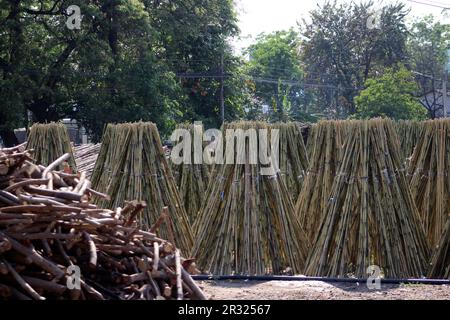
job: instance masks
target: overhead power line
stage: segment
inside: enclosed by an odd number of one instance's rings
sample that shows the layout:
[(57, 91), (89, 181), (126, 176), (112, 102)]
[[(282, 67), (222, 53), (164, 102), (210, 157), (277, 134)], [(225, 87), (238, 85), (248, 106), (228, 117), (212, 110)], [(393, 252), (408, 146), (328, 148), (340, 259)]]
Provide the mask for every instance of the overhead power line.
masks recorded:
[(406, 1), (415, 3), (429, 6), (434, 7), (440, 8), (443, 9), (450, 9), (450, 6), (447, 6), (447, 7), (431, 3), (427, 2), (420, 1), (414, 0), (408, 0)]

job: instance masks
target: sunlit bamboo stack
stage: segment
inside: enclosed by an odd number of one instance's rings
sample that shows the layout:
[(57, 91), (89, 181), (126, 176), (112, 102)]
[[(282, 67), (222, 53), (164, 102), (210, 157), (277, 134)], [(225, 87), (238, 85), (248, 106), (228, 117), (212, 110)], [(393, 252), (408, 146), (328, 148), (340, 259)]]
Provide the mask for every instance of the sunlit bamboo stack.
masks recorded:
[[(92, 184), (95, 189), (107, 194), (111, 197), (111, 201), (101, 200), (98, 204), (110, 208), (118, 207), (127, 200), (145, 200), (148, 206), (139, 217), (140, 226), (147, 230), (155, 224), (160, 225), (157, 234), (173, 242), (186, 253), (190, 251), (193, 241), (190, 223), (179, 195), (170, 167), (163, 150), (157, 128), (153, 123), (109, 124), (104, 131), (101, 148), (92, 177)], [(167, 207), (166, 213), (163, 213), (163, 207)]]
[(405, 159), (410, 157), (413, 153), (415, 147), (421, 136), (422, 130), (424, 126), (423, 122), (408, 120), (401, 120), (397, 122), (396, 121), (395, 125), (400, 141), (401, 148), (402, 154)]
[(296, 213), (305, 230), (309, 235), (312, 242), (318, 231), (325, 209), (328, 204), (332, 185), (342, 157), (344, 140), (346, 135), (346, 131), (350, 127), (349, 122), (339, 121), (323, 121), (311, 128), (309, 140), (310, 152), (310, 157), (309, 166), (303, 186), (297, 200), (295, 207)]
[(74, 147), (74, 153), (75, 159), (77, 166), (78, 171), (82, 172), (86, 172), (86, 175), (89, 179), (91, 177), (95, 164), (97, 158), (102, 144), (85, 144)]
[(430, 270), (428, 276), (430, 278), (444, 279), (442, 278), (450, 279), (450, 218), (448, 218), (442, 234), (434, 250), (430, 265)]
[[(172, 170), (179, 192), (180, 196), (190, 220), (191, 224), (193, 224), (198, 215), (201, 206), (205, 198), (209, 180), (209, 165), (204, 162), (202, 157), (201, 158), (201, 163), (195, 163), (194, 158), (194, 145), (193, 141), (194, 137), (194, 131), (202, 140), (203, 136), (203, 126), (197, 124), (195, 125), (184, 124), (177, 127), (177, 129), (188, 131), (191, 138), (190, 159), (190, 164), (183, 163), (179, 164), (175, 164), (171, 160)], [(199, 150), (201, 157), (203, 154), (201, 149)]]
[(450, 168), (450, 120), (446, 119), (425, 122), (422, 134), (418, 142), (411, 160), (408, 171), (411, 191), (417, 207), (419, 211), (423, 225), (427, 234), (428, 241), (432, 246), (436, 245), (440, 238), (450, 210), (450, 180), (448, 175)]
[(346, 140), (341, 164), (335, 177), (329, 199), (319, 231), (307, 261), (306, 274), (318, 276), (345, 277), (349, 276), (368, 277), (367, 268), (372, 265), (380, 266), (385, 277), (395, 278), (420, 277), (426, 275), (429, 255), (429, 250), (424, 231), (420, 223), (419, 215), (411, 195), (404, 170), (399, 141), (392, 121), (375, 119), (374, 120), (353, 122), (351, 133)]
[[(197, 259), (198, 266), (204, 271), (216, 274), (260, 274), (271, 273), (278, 274), (289, 268), (297, 273), (302, 271), (309, 248), (309, 242), (305, 233), (294, 213), (294, 208), (287, 188), (281, 177), (279, 170), (275, 170), (271, 175), (265, 175), (261, 170), (264, 166), (259, 164), (250, 164), (249, 142), (239, 148), (235, 147), (231, 152), (235, 155), (244, 154), (246, 159), (244, 164), (224, 164), (215, 166), (209, 186), (207, 196), (195, 226), (196, 234), (194, 249), (191, 255)], [(228, 130), (266, 129), (271, 135), (274, 134), (269, 124), (257, 122), (239, 122), (224, 125), (224, 133)], [(261, 148), (261, 138), (257, 143)], [(268, 141), (273, 140), (269, 136)]]
[(48, 165), (60, 157), (62, 154), (69, 153), (70, 157), (65, 164), (60, 165), (57, 169), (60, 170), (66, 169), (65, 166), (69, 167), (71, 171), (76, 172), (77, 169), (69, 136), (66, 126), (62, 123), (52, 123), (43, 124), (39, 123), (34, 124), (30, 129), (28, 137), (27, 149), (33, 149), (33, 157), (37, 163), (45, 166)]
[(302, 128), (300, 123), (290, 122), (292, 123), (278, 123), (271, 125), (271, 129), (278, 129), (280, 137), (279, 154), (279, 166), (283, 180), (291, 196), (292, 201), (295, 202), (300, 192), (306, 173), (309, 164), (308, 162), (308, 158), (302, 134)]

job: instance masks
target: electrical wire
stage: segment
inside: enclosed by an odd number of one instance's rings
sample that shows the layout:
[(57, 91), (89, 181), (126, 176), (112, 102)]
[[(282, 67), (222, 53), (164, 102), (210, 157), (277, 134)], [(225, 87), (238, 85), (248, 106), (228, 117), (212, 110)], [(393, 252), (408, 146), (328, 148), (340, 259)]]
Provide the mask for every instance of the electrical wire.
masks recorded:
[(443, 9), (450, 9), (450, 7), (446, 7), (430, 3), (422, 2), (423, 1), (412, 0), (408, 0), (406, 1), (415, 3), (429, 6), (434, 7), (440, 8)]

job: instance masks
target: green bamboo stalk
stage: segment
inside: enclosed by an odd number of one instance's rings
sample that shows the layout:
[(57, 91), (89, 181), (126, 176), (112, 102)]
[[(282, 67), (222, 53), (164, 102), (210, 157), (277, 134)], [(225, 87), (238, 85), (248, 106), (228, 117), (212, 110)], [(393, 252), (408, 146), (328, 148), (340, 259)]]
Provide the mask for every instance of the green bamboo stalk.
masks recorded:
[(324, 210), (323, 217), (319, 230), (306, 264), (306, 274), (313, 276), (349, 277), (368, 277), (367, 268), (371, 265), (377, 265), (383, 270), (384, 276), (394, 278), (420, 277), (426, 275), (429, 253), (429, 249), (424, 230), (421, 225), (418, 211), (415, 205), (406, 179), (404, 163), (402, 158), (399, 140), (392, 121), (379, 119), (365, 121), (354, 121), (347, 124), (351, 129), (344, 144), (343, 156), (332, 185), (328, 203)]
[(110, 196), (112, 200), (96, 199), (96, 203), (100, 206), (108, 208), (115, 208), (123, 205), (125, 201), (135, 200), (146, 201), (147, 206), (143, 211), (139, 218), (140, 227), (147, 230), (153, 226), (160, 216), (164, 207), (168, 207), (168, 211), (170, 220), (160, 228), (158, 234), (161, 238), (170, 239), (170, 228), (174, 229), (175, 245), (184, 252), (188, 252), (192, 249), (193, 238), (192, 231), (187, 214), (181, 201), (170, 166), (165, 156), (156, 125), (152, 123), (137, 122), (139, 123), (109, 124), (104, 131), (101, 148), (92, 177), (93, 188)]
[[(70, 140), (66, 126), (62, 123), (35, 123), (30, 129), (27, 144), (27, 149), (33, 149), (33, 157), (37, 163), (46, 166), (53, 162), (65, 153), (69, 153), (70, 157), (67, 162), (70, 168), (73, 172), (77, 172), (77, 169)], [(56, 170), (62, 170), (65, 168), (61, 164)]]
[[(290, 267), (296, 273), (302, 272), (309, 247), (307, 236), (294, 213), (294, 206), (286, 185), (279, 171), (273, 176), (261, 175), (259, 164), (250, 164), (248, 143), (239, 150), (233, 150), (236, 154), (240, 152), (246, 155), (245, 164), (218, 164), (213, 168), (206, 198), (194, 227), (196, 236), (191, 256), (195, 257), (198, 265), (202, 270), (216, 274), (260, 274), (273, 273), (278, 274)], [(238, 122), (225, 124), (223, 130), (232, 129), (267, 129), (270, 134), (274, 128), (267, 124), (260, 122)]]

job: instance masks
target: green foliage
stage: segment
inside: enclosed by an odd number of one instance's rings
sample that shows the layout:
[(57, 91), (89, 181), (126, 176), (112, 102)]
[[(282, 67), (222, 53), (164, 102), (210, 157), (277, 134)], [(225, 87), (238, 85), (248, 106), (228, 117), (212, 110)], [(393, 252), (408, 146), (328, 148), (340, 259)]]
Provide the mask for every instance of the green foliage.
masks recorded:
[[(205, 128), (220, 127), (221, 60), (223, 59), (225, 108), (225, 121), (232, 121), (241, 118), (271, 121), (317, 121), (320, 117), (344, 118), (357, 112), (355, 101), (368, 105), (374, 104), (368, 97), (362, 98), (373, 85), (368, 79), (380, 82), (386, 67), (394, 67), (399, 63), (429, 77), (414, 75), (419, 89), (405, 90), (420, 96), (440, 90), (442, 68), (450, 38), (450, 26), (434, 21), (432, 16), (417, 20), (410, 26), (410, 34), (405, 23), (407, 12), (401, 3), (384, 5), (378, 23), (372, 28), (368, 24), (376, 9), (374, 2), (358, 3), (327, 2), (311, 12), (309, 22), (304, 22), (299, 31), (289, 30), (260, 35), (247, 51), (248, 62), (234, 54), (228, 40), (238, 34), (237, 17), (233, 0), (119, 0), (99, 1), (77, 0), (0, 0), (0, 136), (5, 140), (14, 128), (26, 126), (29, 111), (34, 121), (47, 122), (69, 117), (78, 120), (97, 141), (106, 123), (144, 120), (156, 123), (164, 137), (177, 123), (195, 120), (203, 121)], [(70, 30), (66, 27), (67, 15), (65, 11), (69, 5), (79, 5), (83, 17), (80, 30)], [(438, 93), (433, 100), (420, 101), (434, 118), (441, 108)], [(402, 96), (400, 105), (414, 105)], [(387, 111), (380, 107), (375, 113)], [(402, 111), (394, 117), (404, 117)], [(263, 106), (270, 110), (263, 112)], [(360, 93), (366, 84), (367, 89)]]
[[(298, 53), (299, 39), (298, 34), (292, 30), (286, 31), (281, 31), (270, 34), (261, 34), (258, 38), (255, 44), (251, 45), (247, 50), (249, 60), (246, 70), (246, 74), (249, 78), (247, 85), (249, 91), (254, 97), (254, 103), (261, 105), (267, 105), (270, 107), (266, 119), (272, 121), (285, 121), (294, 119), (302, 121), (306, 112), (306, 107), (309, 97), (300, 85), (303, 78), (303, 73), (300, 67), (300, 58)], [(253, 112), (249, 116), (261, 118), (265, 118), (261, 112), (257, 115)]]
[[(27, 0), (23, 1), (5, 0), (0, 3), (0, 72), (1, 126), (10, 129), (26, 123), (25, 110), (31, 111), (35, 121), (45, 122), (70, 117), (80, 121), (96, 139), (100, 136), (105, 123), (142, 120), (155, 122), (164, 134), (182, 119), (203, 118), (214, 125), (219, 117), (218, 80), (197, 79), (181, 81), (176, 73), (190, 72), (215, 71), (220, 63), (220, 54), (225, 52), (226, 72), (234, 73), (240, 62), (231, 55), (226, 39), (237, 32), (236, 17), (232, 0), (198, 0), (191, 2), (180, 0), (163, 1), (157, 0), (113, 0), (109, 1), (67, 0)], [(233, 79), (227, 79), (227, 116), (233, 118), (239, 115), (240, 90)], [(65, 11), (69, 5), (79, 5), (83, 17), (80, 30), (69, 30), (66, 26), (67, 16)]]
[[(368, 78), (380, 73), (387, 66), (392, 66), (406, 59), (406, 41), (408, 32), (405, 23), (406, 10), (404, 4), (400, 3), (384, 5), (379, 12), (373, 1), (360, 3), (354, 2), (339, 2), (335, 1), (326, 3), (310, 12), (310, 18), (301, 25), (300, 33), (302, 37), (301, 50), (301, 59), (307, 82), (319, 85), (314, 91), (317, 105), (321, 106), (323, 112), (333, 117), (344, 118), (355, 112), (354, 98), (359, 92)], [(376, 17), (373, 24), (369, 23)]]
[(422, 104), (428, 111), (431, 118), (437, 117), (437, 112), (443, 109), (441, 95), (437, 94), (430, 95), (430, 93), (436, 92), (442, 88), (442, 84), (440, 80), (443, 72), (443, 67), (446, 63), (447, 59), (447, 49), (450, 44), (450, 25), (441, 23), (435, 20), (434, 16), (429, 15), (415, 20), (410, 27), (410, 34), (408, 42), (408, 51), (410, 58), (409, 63), (412, 69), (416, 71), (416, 81), (419, 87), (419, 92), (421, 97), (427, 96), (420, 100)]
[(366, 87), (355, 99), (357, 110), (355, 117), (365, 119), (377, 117), (387, 117), (398, 120), (401, 119), (422, 120), (426, 118), (426, 111), (415, 98), (414, 93), (418, 90), (410, 71), (400, 65), (397, 70), (390, 68), (386, 69), (384, 74), (378, 77), (369, 79), (365, 82)]

